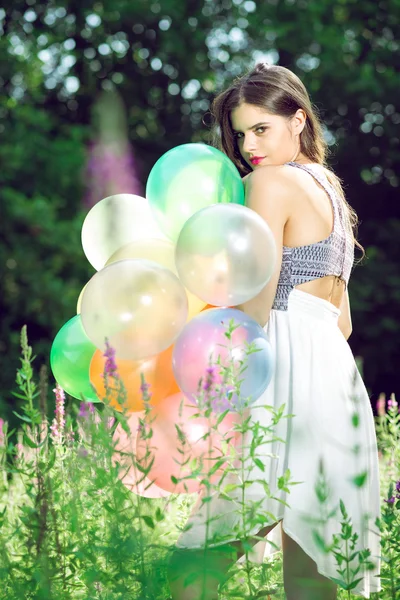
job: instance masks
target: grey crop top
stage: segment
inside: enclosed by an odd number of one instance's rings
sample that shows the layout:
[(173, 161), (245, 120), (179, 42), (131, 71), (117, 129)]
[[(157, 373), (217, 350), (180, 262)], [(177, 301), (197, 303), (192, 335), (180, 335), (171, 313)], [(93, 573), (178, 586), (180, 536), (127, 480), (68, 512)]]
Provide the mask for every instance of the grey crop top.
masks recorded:
[(294, 286), (328, 275), (340, 276), (346, 283), (347, 287), (354, 260), (354, 241), (351, 233), (346, 229), (345, 225), (342, 202), (329, 182), (325, 174), (312, 165), (305, 165), (293, 162), (284, 163), (302, 169), (310, 173), (325, 190), (332, 201), (334, 218), (333, 223), (333, 230), (327, 238), (316, 243), (295, 247), (283, 246), (282, 264), (272, 309), (281, 310), (287, 310), (289, 295)]

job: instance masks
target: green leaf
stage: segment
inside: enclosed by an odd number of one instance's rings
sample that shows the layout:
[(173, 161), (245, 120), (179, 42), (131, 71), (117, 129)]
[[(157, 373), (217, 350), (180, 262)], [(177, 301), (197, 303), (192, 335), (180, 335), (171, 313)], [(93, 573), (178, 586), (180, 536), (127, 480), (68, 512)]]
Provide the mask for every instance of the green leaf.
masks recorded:
[(223, 491), (224, 494), (227, 494), (232, 491), (236, 489), (241, 486), (234, 484), (226, 484), (228, 485), (224, 486)]
[(22, 415), (16, 412), (17, 411), (12, 411), (18, 418), (29, 423), (32, 423), (32, 420), (28, 417), (24, 415)]
[(165, 517), (160, 508), (161, 507), (157, 507), (155, 514), (155, 517), (158, 522), (163, 521)]
[(12, 395), (16, 397), (25, 401), (27, 400), (26, 395), (23, 395), (16, 392), (12, 391)]
[(50, 454), (49, 460), (48, 460), (46, 465), (45, 466), (45, 472), (47, 472), (51, 470), (55, 463), (56, 455), (54, 451), (48, 454)]
[(325, 541), (322, 537), (317, 531), (313, 530), (312, 533), (314, 540), (318, 547), (325, 552), (326, 550), (326, 545)]
[(221, 424), (221, 423), (224, 419), (226, 415), (227, 415), (229, 411), (227, 410), (225, 411), (218, 417), (216, 425), (217, 425), (217, 426)]
[(341, 498), (340, 501), (340, 510), (342, 514), (342, 515), (346, 520), (348, 516), (347, 513), (345, 506)]
[(336, 583), (339, 587), (343, 588), (345, 585), (343, 579), (339, 579), (334, 577), (330, 577), (331, 580)]
[(155, 459), (155, 457), (154, 455), (152, 459), (147, 466), (143, 466), (137, 461), (135, 461), (135, 465), (138, 470), (142, 473), (149, 473), (151, 469)]
[(152, 529), (156, 528), (155, 527), (153, 519), (150, 516), (142, 515), (142, 518), (146, 525)]
[(209, 476), (213, 475), (225, 462), (225, 458), (217, 460), (217, 461), (211, 468), (208, 473)]
[(39, 449), (39, 445), (37, 445), (24, 431), (23, 439), (26, 444), (31, 448), (37, 449), (38, 447)]
[(187, 439), (186, 436), (179, 426), (176, 424), (175, 423), (175, 428), (177, 432), (178, 436), (179, 442), (184, 445), (187, 443)]
[(196, 581), (201, 575), (201, 573), (199, 572), (192, 572), (185, 578), (183, 582), (183, 586), (184, 588), (187, 587)]
[(253, 458), (254, 462), (264, 473), (265, 469), (265, 466), (263, 462), (258, 458)]
[(346, 589), (348, 590), (352, 590), (353, 589), (362, 581), (363, 581), (363, 578), (360, 578), (355, 580), (348, 585)]
[(349, 557), (348, 560), (349, 562), (353, 561), (359, 554), (359, 551), (355, 551), (357, 552), (353, 552)]
[(368, 475), (368, 471), (366, 471), (356, 476), (352, 479), (353, 482), (356, 486), (361, 488), (365, 483), (367, 479)]

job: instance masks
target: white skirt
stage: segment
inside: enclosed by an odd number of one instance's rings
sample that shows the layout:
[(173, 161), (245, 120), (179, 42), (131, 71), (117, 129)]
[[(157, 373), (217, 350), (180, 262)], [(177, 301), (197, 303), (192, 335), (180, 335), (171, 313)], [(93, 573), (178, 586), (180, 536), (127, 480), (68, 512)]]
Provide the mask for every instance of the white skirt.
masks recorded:
[[(353, 527), (358, 536), (354, 551), (370, 548), (370, 558), (377, 566), (372, 571), (362, 567), (355, 577), (362, 579), (351, 592), (369, 599), (371, 593), (380, 591), (380, 533), (375, 521), (380, 515), (380, 487), (378, 454), (374, 418), (367, 391), (358, 370), (350, 347), (338, 327), (339, 309), (329, 302), (294, 288), (290, 294), (287, 312), (272, 309), (265, 329), (276, 358), (275, 372), (267, 389), (249, 410), (251, 421), (265, 427), (272, 427), (273, 413), (260, 405), (270, 405), (277, 411), (284, 404), (283, 416), (293, 414), (292, 418), (282, 418), (265, 438), (271, 442), (258, 445), (255, 456), (262, 460), (263, 469), (246, 462), (245, 481), (253, 481), (245, 490), (245, 502), (258, 501), (255, 513), (261, 521), (245, 534), (254, 536), (264, 527), (282, 519), (281, 527), (315, 562), (320, 573), (329, 578), (344, 579), (337, 571), (344, 568), (345, 562), (339, 567), (333, 554), (324, 552), (315, 541), (313, 529), (317, 530), (329, 546), (333, 541), (333, 534), (340, 535), (343, 517), (338, 503), (342, 500)], [(210, 501), (201, 506), (202, 494), (198, 499), (187, 523), (192, 527), (181, 534), (177, 543), (177, 548), (203, 548), (207, 537), (209, 547), (236, 540), (241, 521), (241, 489), (228, 492), (232, 501), (220, 497), (216, 489)], [(320, 477), (321, 463), (329, 493), (327, 501), (321, 506), (314, 488)], [(282, 548), (278, 525), (266, 538), (277, 545), (272, 549), (267, 542), (266, 555)], [(290, 468), (290, 481), (301, 483), (289, 487), (289, 493), (278, 488), (278, 479), (283, 476)], [(222, 489), (229, 483), (241, 483), (234, 474), (229, 474), (222, 483)], [(366, 472), (367, 476), (362, 487), (356, 487), (352, 480)], [(325, 525), (310, 522), (310, 518), (317, 519), (331, 513)], [(253, 433), (249, 431), (243, 446), (248, 447)], [(352, 418), (358, 412), (358, 427), (354, 426)], [(354, 570), (359, 564), (357, 558), (349, 564)], [(261, 482), (268, 482), (271, 498)], [(342, 542), (341, 554), (345, 554), (346, 542)]]

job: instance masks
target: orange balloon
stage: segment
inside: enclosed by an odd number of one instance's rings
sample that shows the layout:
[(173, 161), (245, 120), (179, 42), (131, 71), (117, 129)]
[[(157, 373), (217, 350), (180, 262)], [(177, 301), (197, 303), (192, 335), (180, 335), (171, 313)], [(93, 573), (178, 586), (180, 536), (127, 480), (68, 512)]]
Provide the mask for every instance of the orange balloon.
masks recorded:
[[(202, 312), (209, 309), (220, 308), (222, 307), (211, 305), (212, 304), (208, 304), (199, 312)], [(226, 308), (236, 308), (233, 306), (229, 306)]]
[[(150, 385), (148, 391), (151, 396), (150, 402), (153, 407), (168, 396), (179, 392), (180, 388), (175, 380), (172, 367), (172, 360), (173, 344), (164, 351), (152, 357), (142, 360), (127, 360), (115, 358), (118, 373), (123, 383), (127, 393), (125, 406), (129, 412), (144, 411), (144, 405), (141, 388), (141, 373), (143, 373), (146, 383)], [(105, 398), (106, 392), (103, 377), (105, 358), (100, 350), (96, 350), (91, 361), (89, 373), (89, 377), (100, 399)], [(117, 410), (123, 410), (117, 399), (117, 391), (111, 393), (110, 405)], [(115, 387), (114, 382), (111, 387)]]
[(208, 304), (200, 311), (202, 312), (209, 309), (216, 308), (217, 308), (216, 306), (209, 304)]

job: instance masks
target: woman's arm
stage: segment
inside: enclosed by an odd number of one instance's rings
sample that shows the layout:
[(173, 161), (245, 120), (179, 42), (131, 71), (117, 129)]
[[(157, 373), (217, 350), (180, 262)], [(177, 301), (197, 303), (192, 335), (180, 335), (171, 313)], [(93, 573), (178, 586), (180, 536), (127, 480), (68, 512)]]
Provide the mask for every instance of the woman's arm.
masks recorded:
[(340, 330), (343, 334), (346, 340), (349, 338), (352, 332), (352, 322), (350, 308), (350, 304), (348, 290), (347, 288), (343, 298), (340, 307), (341, 313), (338, 320), (338, 326)]

